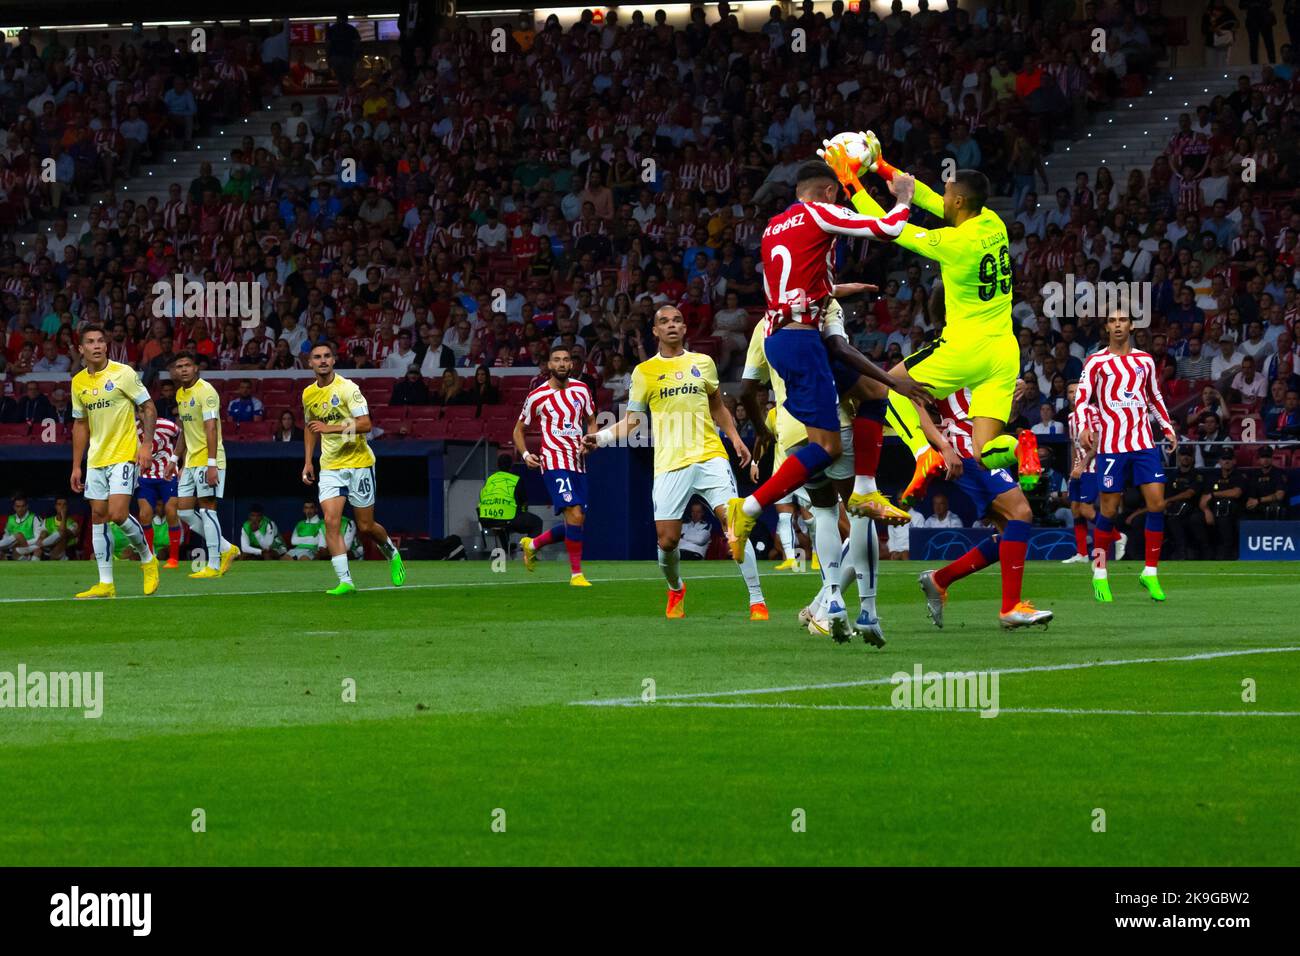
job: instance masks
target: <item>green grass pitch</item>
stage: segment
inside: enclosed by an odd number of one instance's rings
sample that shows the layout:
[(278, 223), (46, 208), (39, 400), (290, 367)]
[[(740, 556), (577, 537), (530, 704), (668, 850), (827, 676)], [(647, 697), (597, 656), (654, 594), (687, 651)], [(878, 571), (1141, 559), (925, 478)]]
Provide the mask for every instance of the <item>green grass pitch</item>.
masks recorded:
[[(795, 614), (814, 592), (817, 575), (764, 572), (771, 622), (748, 623), (743, 585), (729, 562), (685, 563), (687, 618), (665, 621), (663, 583), (653, 563), (588, 563), (593, 589), (569, 589), (563, 564), (545, 561), (531, 576), (517, 563), (496, 574), (487, 563), (411, 563), (406, 588), (388, 589), (384, 564), (353, 564), (361, 593), (343, 600), (321, 594), (334, 580), (328, 564), (238, 564), (220, 581), (189, 581), (181, 571), (165, 571), (158, 597), (141, 599), (139, 566), (118, 562), (119, 599), (77, 603), (69, 597), (94, 580), (93, 563), (0, 564), (0, 671), (103, 671), (103, 717), (68, 710), (0, 709), (0, 865), (467, 864), (1263, 865), (1300, 863), (1300, 746), (1300, 635), (1295, 564), (1177, 564), (1161, 570), (1169, 602), (1156, 606), (1136, 584), (1137, 564), (1112, 568), (1113, 606), (1092, 601), (1088, 566), (1028, 565), (1025, 594), (1058, 615), (1050, 629), (1004, 633), (996, 626), (998, 576), (994, 568), (954, 585), (943, 632), (929, 625), (915, 580), (921, 564), (885, 564), (880, 590), (888, 647), (838, 646), (796, 628)], [(919, 664), (927, 671), (999, 669), (999, 715), (891, 709), (890, 675)], [(641, 702), (646, 679), (654, 680), (655, 702)], [(343, 700), (346, 680), (355, 681), (355, 703)], [(1255, 701), (1243, 701), (1243, 682), (1254, 682)]]

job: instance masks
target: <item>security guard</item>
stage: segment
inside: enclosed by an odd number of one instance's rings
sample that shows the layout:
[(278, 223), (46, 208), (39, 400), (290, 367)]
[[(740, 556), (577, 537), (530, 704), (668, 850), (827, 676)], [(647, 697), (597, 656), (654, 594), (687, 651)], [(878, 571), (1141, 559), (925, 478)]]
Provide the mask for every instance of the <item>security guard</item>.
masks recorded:
[(1221, 560), (1236, 560), (1238, 547), (1237, 534), (1238, 521), (1245, 493), (1246, 479), (1235, 466), (1235, 456), (1232, 448), (1224, 446), (1220, 456), (1219, 471), (1207, 477), (1200, 503), (1201, 516), (1205, 525), (1212, 530), (1217, 542), (1216, 556)]
[(1180, 446), (1177, 458), (1177, 470), (1168, 476), (1166, 488), (1166, 528), (1169, 534), (1170, 560), (1202, 559), (1208, 557), (1205, 523), (1199, 519), (1198, 505), (1204, 490), (1202, 477), (1195, 467), (1195, 447), (1189, 444)]
[(1271, 446), (1262, 446), (1258, 453), (1259, 470), (1248, 481), (1244, 518), (1251, 520), (1279, 520), (1286, 517), (1287, 506), (1286, 501), (1287, 475), (1274, 467), (1274, 454)]
[(498, 470), (488, 476), (481, 491), (477, 511), (480, 525), (484, 530), (493, 532), (502, 551), (509, 555), (511, 534), (536, 535), (542, 531), (542, 519), (526, 510), (526, 501), (520, 476), (511, 470), (514, 464), (512, 456), (502, 453), (497, 460)]

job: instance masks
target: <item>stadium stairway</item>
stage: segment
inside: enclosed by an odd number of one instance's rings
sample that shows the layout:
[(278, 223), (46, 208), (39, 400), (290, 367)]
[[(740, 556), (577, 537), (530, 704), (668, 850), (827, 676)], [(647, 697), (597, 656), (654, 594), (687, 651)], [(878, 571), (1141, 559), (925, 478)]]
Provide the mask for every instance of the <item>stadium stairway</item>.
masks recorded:
[[(147, 202), (150, 197), (156, 197), (160, 204), (167, 201), (169, 184), (179, 181), (184, 192), (199, 174), (201, 164), (206, 161), (213, 162), (213, 172), (223, 183), (227, 180), (230, 149), (238, 147), (244, 136), (252, 136), (259, 146), (274, 122), (286, 123), (294, 101), (302, 102), (305, 111), (313, 105), (315, 96), (285, 96), (274, 99), (261, 110), (227, 123), (215, 123), (207, 135), (196, 136), (188, 148), (164, 148), (149, 162), (141, 163), (136, 177), (116, 182), (115, 190), (119, 203), (128, 198), (139, 204)], [(109, 190), (100, 189), (91, 192), (86, 203), (66, 206), (71, 234), (78, 234), (88, 221), (91, 206), (109, 201)], [(36, 235), (52, 229), (52, 222), (43, 220), (21, 226), (14, 236), (17, 243), (31, 243)]]
[[(1112, 108), (1095, 114), (1078, 140), (1060, 143), (1044, 161), (1049, 187), (1038, 191), (1042, 207), (1053, 208), (1055, 190), (1063, 187), (1073, 192), (1077, 173), (1088, 172), (1090, 186), (1094, 184), (1097, 171), (1101, 166), (1109, 166), (1118, 189), (1122, 190), (1132, 169), (1139, 168), (1148, 174), (1154, 161), (1163, 151), (1177, 128), (1179, 114), (1188, 112), (1194, 115), (1196, 107), (1219, 94), (1227, 95), (1235, 89), (1236, 77), (1245, 74), (1258, 81), (1262, 69), (1257, 66), (1231, 66), (1224, 68), (1201, 67), (1185, 68), (1161, 68), (1154, 78), (1150, 89), (1140, 97), (1118, 99)], [(996, 197), (990, 205), (1007, 221), (1015, 218), (1011, 197)]]

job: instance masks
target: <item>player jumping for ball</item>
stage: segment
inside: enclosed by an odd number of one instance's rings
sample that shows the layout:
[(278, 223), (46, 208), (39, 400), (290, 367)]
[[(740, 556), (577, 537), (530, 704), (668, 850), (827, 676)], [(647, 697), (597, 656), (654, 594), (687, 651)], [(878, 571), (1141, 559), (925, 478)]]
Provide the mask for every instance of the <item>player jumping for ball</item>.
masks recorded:
[[(1179, 442), (1160, 391), (1155, 363), (1150, 354), (1131, 348), (1132, 319), (1124, 314), (1114, 314), (1106, 321), (1108, 347), (1086, 359), (1075, 396), (1074, 409), (1077, 420), (1088, 425), (1079, 434), (1080, 447), (1095, 454), (1101, 508), (1095, 522), (1094, 547), (1103, 551), (1121, 536), (1114, 526), (1125, 487), (1135, 484), (1141, 491), (1147, 511), (1145, 522), (1145, 565), (1138, 581), (1156, 602), (1166, 600), (1157, 575), (1163, 540), (1165, 503), (1165, 466), (1151, 430), (1150, 415), (1154, 413), (1174, 454)], [(1094, 565), (1093, 590), (1099, 602), (1113, 601), (1104, 559)]]
[[(1013, 271), (1006, 225), (986, 204), (990, 189), (987, 177), (977, 170), (956, 169), (941, 195), (917, 180), (912, 203), (942, 219), (947, 226), (927, 230), (906, 222), (893, 242), (940, 264), (946, 319), (942, 334), (890, 370), (900, 380), (921, 379), (939, 400), (967, 387), (971, 390), (970, 414), (978, 463), (990, 470), (1014, 465), (1016, 440), (1005, 433), (1021, 358), (1011, 316)], [(914, 477), (899, 499), (904, 506), (922, 498), (928, 481), (943, 469), (943, 459), (924, 437), (917, 408), (896, 388), (889, 397), (890, 421), (918, 460)], [(865, 190), (844, 149), (827, 141), (820, 152), (849, 192), (853, 206), (866, 215), (882, 215), (883, 209)], [(881, 158), (875, 134), (867, 132), (871, 159), (862, 168), (880, 175), (890, 187), (902, 173)]]
[[(746, 542), (762, 510), (804, 485), (812, 496), (825, 484), (824, 471), (842, 452), (837, 389), (828, 352), (820, 331), (836, 288), (830, 266), (838, 236), (888, 239), (898, 235), (906, 223), (913, 179), (901, 174), (889, 185), (900, 201), (888, 215), (863, 216), (835, 204), (841, 190), (832, 169), (822, 161), (806, 161), (796, 173), (796, 203), (770, 220), (762, 236), (762, 264), (766, 301), (764, 355), (773, 372), (785, 383), (784, 408), (806, 430), (807, 438), (751, 496), (730, 500), (727, 515), (733, 558), (742, 561)], [(814, 546), (834, 593), (828, 604), (831, 619), (845, 632), (848, 626), (838, 584), (841, 543), (836, 520), (818, 529)], [(922, 382), (891, 378), (849, 345), (839, 357), (862, 375), (886, 384), (921, 402), (930, 399)], [(905, 516), (886, 501), (873, 505), (863, 502), (863, 510), (889, 523), (905, 520)], [(829, 490), (829, 500), (816, 505), (834, 506), (834, 492)]]

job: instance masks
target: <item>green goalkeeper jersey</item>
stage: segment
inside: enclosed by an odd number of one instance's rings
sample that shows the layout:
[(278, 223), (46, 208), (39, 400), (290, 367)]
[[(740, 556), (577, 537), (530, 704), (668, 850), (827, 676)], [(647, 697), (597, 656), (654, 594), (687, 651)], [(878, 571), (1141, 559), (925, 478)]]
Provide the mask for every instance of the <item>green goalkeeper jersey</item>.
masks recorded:
[[(1012, 307), (1013, 268), (1006, 225), (987, 205), (980, 213), (957, 226), (946, 226), (928, 229), (906, 223), (900, 236), (893, 240), (895, 244), (940, 263), (943, 284), (945, 315), (944, 340), (950, 342), (968, 342), (1013, 334)], [(939, 217), (943, 216), (943, 198), (917, 179), (913, 204)], [(863, 215), (882, 216), (886, 211), (862, 189), (853, 196), (853, 204)]]

